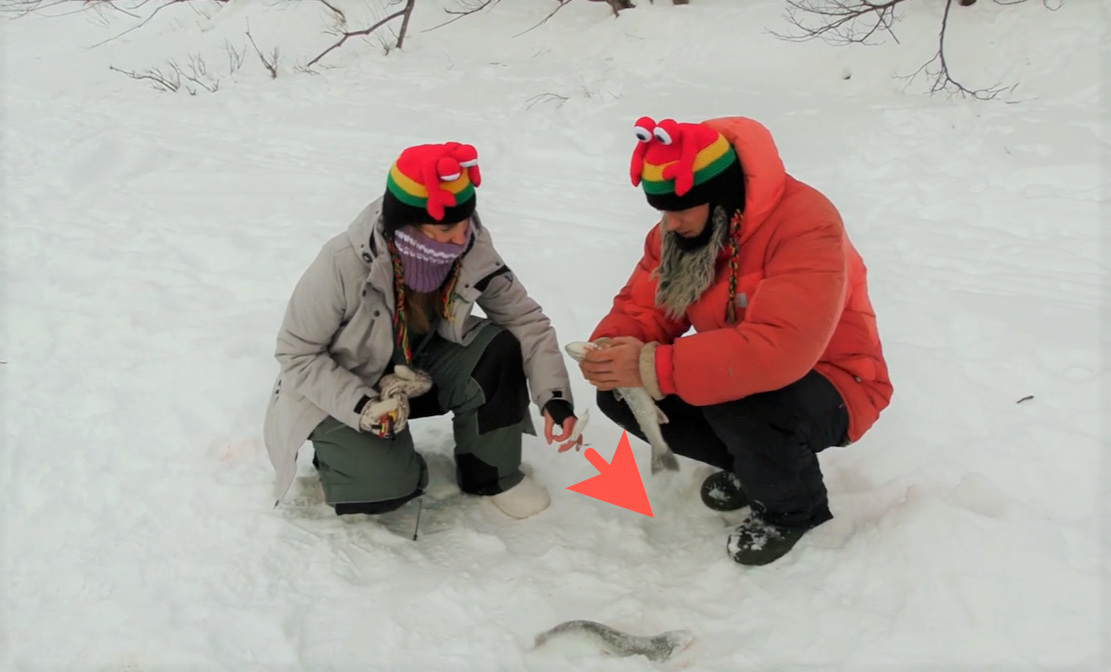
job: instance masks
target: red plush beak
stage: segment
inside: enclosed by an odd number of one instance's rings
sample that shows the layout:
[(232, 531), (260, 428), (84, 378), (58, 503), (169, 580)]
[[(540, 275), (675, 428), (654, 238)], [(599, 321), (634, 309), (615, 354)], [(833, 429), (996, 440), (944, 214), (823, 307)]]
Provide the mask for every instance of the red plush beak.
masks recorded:
[(637, 186), (640, 184), (644, 161), (644, 157), (648, 148), (648, 143), (639, 141), (633, 152), (630, 168), (630, 174), (632, 185)]
[(679, 196), (685, 195), (693, 186), (693, 169), (698, 150), (697, 140), (689, 130), (670, 120), (666, 120), (659, 125), (671, 139), (671, 145), (678, 149), (677, 162), (667, 167), (664, 171), (665, 179), (675, 179), (675, 193)]
[(454, 195), (440, 188), (439, 161), (430, 161), (422, 167), (422, 183), (428, 193), (426, 211), (437, 221), (441, 221), (445, 213), (445, 206), (454, 205)]

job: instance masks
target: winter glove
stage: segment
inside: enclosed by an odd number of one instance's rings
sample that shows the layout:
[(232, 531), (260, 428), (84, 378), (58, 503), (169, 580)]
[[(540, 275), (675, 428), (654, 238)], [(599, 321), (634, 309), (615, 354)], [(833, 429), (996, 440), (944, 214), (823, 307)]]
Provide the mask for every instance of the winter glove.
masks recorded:
[(402, 431), (407, 424), (410, 408), (409, 399), (403, 395), (384, 399), (380, 399), (366, 405), (360, 415), (360, 429), (384, 439), (392, 438), (396, 433)]
[(383, 399), (396, 397), (400, 395), (410, 398), (422, 395), (429, 391), (432, 386), (432, 380), (426, 372), (410, 368), (404, 365), (398, 365), (393, 372), (382, 377), (379, 382), (379, 389), (380, 395)]
[(432, 388), (431, 377), (425, 372), (398, 365), (393, 372), (382, 377), (379, 382), (379, 400), (367, 405), (360, 416), (360, 430), (373, 433), (382, 438), (390, 438), (407, 427), (410, 410), (410, 398), (424, 394)]
[(543, 410), (549, 414), (552, 419), (554, 424), (561, 427), (566, 420), (575, 416), (571, 403), (565, 399), (553, 398), (546, 403)]
[(568, 428), (565, 423), (574, 418), (574, 427), (565, 437), (557, 440), (562, 444), (558, 452), (565, 452), (573, 447), (577, 450), (581, 450), (582, 444), (581, 435), (586, 426), (590, 412), (585, 410), (581, 418), (575, 415), (572, 404), (568, 400), (555, 398), (548, 401), (542, 409), (551, 417), (552, 427), (545, 426), (546, 435), (551, 439), (557, 439), (551, 431), (554, 426), (559, 426), (561, 433), (566, 433)]

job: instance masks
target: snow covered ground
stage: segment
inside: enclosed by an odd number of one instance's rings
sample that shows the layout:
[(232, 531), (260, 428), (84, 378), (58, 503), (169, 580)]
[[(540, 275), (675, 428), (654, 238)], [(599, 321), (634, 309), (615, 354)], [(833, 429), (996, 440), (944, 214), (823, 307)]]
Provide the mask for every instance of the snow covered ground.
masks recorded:
[[(405, 49), (384, 55), (377, 41), (352, 40), (311, 74), (295, 71), (329, 44), (324, 4), (234, 1), (174, 6), (142, 28), (92, 49), (137, 22), (122, 13), (94, 15), (67, 7), (0, 23), (3, 50), (3, 365), (1, 668), (15, 670), (1021, 670), (1108, 670), (1108, 385), (1106, 312), (1108, 175), (1109, 53), (1107, 2), (1070, 0), (1052, 12), (1037, 1), (1007, 8), (987, 1), (953, 9), (949, 65), (969, 85), (1020, 84), (1004, 98), (986, 103), (924, 95), (925, 80), (897, 81), (933, 55), (942, 3), (914, 2), (898, 29), (902, 45), (852, 48), (785, 43), (767, 32), (786, 29), (778, 1), (694, 0), (687, 8), (643, 2), (614, 21), (604, 3), (574, 2), (534, 31), (554, 3), (512, 1), (431, 32), (454, 2), (419, 1)], [(791, 173), (829, 194), (866, 261), (895, 391), (892, 405), (863, 442), (821, 454), (836, 519), (813, 532), (786, 559), (765, 568), (739, 568), (723, 552), (730, 521), (701, 507), (696, 492), (706, 469), (684, 459), (681, 473), (648, 480), (652, 519), (564, 490), (596, 473), (580, 452), (559, 454), (535, 438), (525, 446), (528, 468), (553, 494), (552, 508), (532, 519), (513, 523), (484, 502), (450, 497), (425, 509), (420, 540), (412, 541), (413, 508), (382, 519), (340, 519), (308, 500), (274, 510), (260, 421), (275, 368), (273, 341), (290, 289), (320, 246), (381, 191), (390, 160), (409, 143), (458, 140), (476, 144), (483, 164), (482, 209), (501, 249), (567, 341), (585, 338), (634, 264), (653, 214), (626, 176), (634, 120), (643, 114), (687, 120), (742, 113), (770, 126)], [(668, 663), (602, 657), (589, 645), (563, 641), (533, 650), (535, 633), (577, 617), (644, 634), (689, 627), (694, 644)], [(201, 54), (219, 92), (159, 93), (108, 68), (140, 70)], [(450, 425), (446, 418), (414, 423), (441, 486), (449, 482)], [(280, 75), (271, 81), (252, 50), (230, 75), (224, 41), (243, 49), (247, 20), (261, 50), (281, 49)], [(595, 410), (586, 439), (609, 460), (621, 433)], [(589, 387), (576, 379), (579, 408), (593, 407)], [(633, 439), (641, 472), (647, 476), (647, 447)], [(348, 0), (351, 26), (367, 25)]]

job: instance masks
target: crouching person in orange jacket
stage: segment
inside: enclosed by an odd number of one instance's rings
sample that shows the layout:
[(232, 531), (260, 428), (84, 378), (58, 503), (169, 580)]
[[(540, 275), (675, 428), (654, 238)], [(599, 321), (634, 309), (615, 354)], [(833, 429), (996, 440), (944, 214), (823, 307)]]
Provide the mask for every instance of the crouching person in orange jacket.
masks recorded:
[(642, 257), (590, 339), (606, 347), (590, 352), (579, 365), (584, 377), (598, 389), (598, 408), (628, 432), (645, 439), (630, 410), (609, 391), (617, 387), (644, 386), (670, 420), (661, 430), (675, 453), (721, 468), (701, 485), (704, 504), (722, 512), (751, 505), (751, 513), (728, 538), (727, 551), (741, 565), (765, 565), (785, 555), (805, 532), (832, 518), (817, 452), (859, 440), (890, 402), (892, 390), (867, 289), (865, 265), (847, 237), (838, 211), (819, 191), (787, 175), (769, 130), (751, 119), (732, 117), (691, 124), (640, 119), (630, 175), (662, 217), (647, 236)]

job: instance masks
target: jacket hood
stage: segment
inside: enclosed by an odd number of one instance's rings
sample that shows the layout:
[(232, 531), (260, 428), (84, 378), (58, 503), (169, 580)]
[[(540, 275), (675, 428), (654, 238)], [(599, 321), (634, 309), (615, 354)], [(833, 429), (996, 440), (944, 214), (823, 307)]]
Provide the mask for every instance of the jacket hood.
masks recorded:
[(748, 239), (779, 203), (786, 187), (787, 175), (777, 147), (769, 130), (757, 121), (744, 117), (735, 116), (707, 120), (702, 123), (721, 133), (733, 146), (738, 155), (744, 173), (745, 187), (745, 208), (741, 234), (741, 243)]

